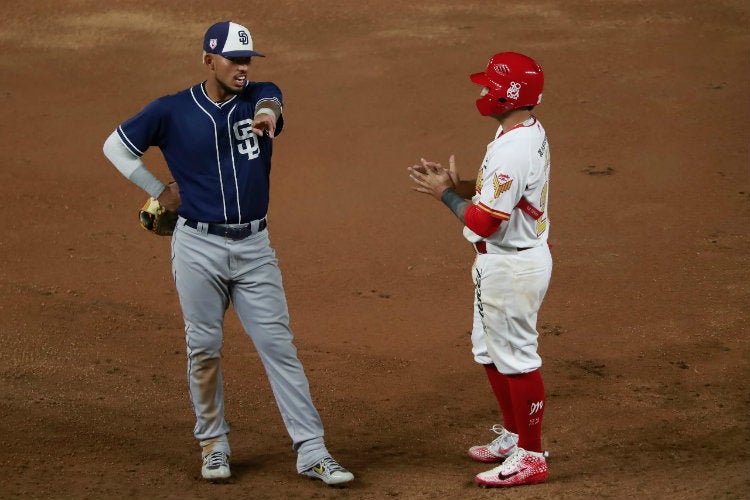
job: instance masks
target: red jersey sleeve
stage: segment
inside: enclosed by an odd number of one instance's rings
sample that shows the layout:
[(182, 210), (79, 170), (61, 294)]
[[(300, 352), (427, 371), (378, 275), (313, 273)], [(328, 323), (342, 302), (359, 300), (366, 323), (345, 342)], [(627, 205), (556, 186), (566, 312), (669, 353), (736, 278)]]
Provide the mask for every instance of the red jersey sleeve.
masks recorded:
[(497, 231), (501, 224), (502, 220), (491, 215), (487, 212), (481, 209), (476, 205), (472, 204), (468, 206), (464, 215), (464, 225), (478, 235), (487, 238)]

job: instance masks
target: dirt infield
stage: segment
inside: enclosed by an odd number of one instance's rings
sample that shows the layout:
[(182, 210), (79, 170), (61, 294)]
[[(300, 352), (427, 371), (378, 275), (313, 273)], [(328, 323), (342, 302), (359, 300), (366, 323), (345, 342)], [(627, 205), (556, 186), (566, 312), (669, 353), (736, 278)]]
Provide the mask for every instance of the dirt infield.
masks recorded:
[[(5, 7), (0, 32), (2, 125), (0, 276), (0, 433), (2, 440), (0, 499), (543, 499), (741, 499), (750, 497), (750, 279), (749, 86), (750, 6), (738, 0), (711, 2), (654, 1), (412, 2), (329, 0), (226, 1), (212, 11), (205, 2), (31, 0)], [(251, 27), (257, 49), (269, 57), (253, 62), (252, 78), (277, 82), (285, 93), (285, 131), (276, 141), (269, 228), (283, 271), (297, 344), (326, 428), (328, 447), (358, 478), (348, 489), (333, 489), (295, 474), (293, 452), (258, 357), (231, 310), (225, 326), (224, 371), (234, 479), (224, 486), (202, 483), (185, 376), (184, 333), (169, 266), (169, 241), (139, 229), (136, 213), (146, 196), (106, 162), (100, 147), (115, 127), (156, 97), (178, 91), (204, 79), (199, 45), (208, 24), (230, 18)], [(467, 78), (501, 50), (526, 52), (540, 61), (546, 76), (544, 103), (536, 110), (549, 135), (552, 155), (551, 237), (555, 267), (549, 293), (540, 315), (541, 351), (548, 398), (543, 440), (550, 453), (549, 483), (507, 491), (478, 489), (472, 476), (488, 468), (467, 458), (465, 449), (484, 440), (500, 415), (484, 374), (470, 355), (472, 251), (452, 214), (430, 198), (412, 191), (406, 168), (422, 157), (445, 161), (454, 152), (463, 177), (473, 177), (496, 125), (475, 112), (477, 89)], [(169, 174), (155, 149), (144, 160), (164, 180)]]

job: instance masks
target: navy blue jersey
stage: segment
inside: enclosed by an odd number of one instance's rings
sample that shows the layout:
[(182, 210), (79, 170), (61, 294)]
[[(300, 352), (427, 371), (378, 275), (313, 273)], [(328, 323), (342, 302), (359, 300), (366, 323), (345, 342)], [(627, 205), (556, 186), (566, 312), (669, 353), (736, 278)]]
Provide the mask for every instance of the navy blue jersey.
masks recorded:
[[(150, 146), (160, 147), (174, 180), (178, 183), (182, 203), (178, 213), (184, 217), (202, 222), (223, 223), (245, 223), (266, 216), (269, 200), (269, 185), (273, 139), (258, 136), (252, 132), (251, 125), (257, 103), (264, 99), (273, 99), (282, 107), (282, 93), (275, 84), (268, 82), (249, 82), (241, 93), (222, 103), (215, 103), (206, 94), (201, 83), (179, 93), (159, 98), (148, 105), (139, 113), (118, 127), (117, 132), (126, 146), (140, 158)], [(279, 134), (284, 126), (281, 115), (276, 125), (275, 135)]]

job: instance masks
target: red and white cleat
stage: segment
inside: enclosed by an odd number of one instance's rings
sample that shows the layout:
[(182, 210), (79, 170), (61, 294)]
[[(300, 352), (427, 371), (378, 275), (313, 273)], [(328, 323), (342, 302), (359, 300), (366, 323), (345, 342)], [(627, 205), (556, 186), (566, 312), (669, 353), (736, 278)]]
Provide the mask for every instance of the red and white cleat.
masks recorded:
[(524, 485), (537, 484), (545, 482), (549, 473), (546, 460), (546, 453), (541, 453), (531, 452), (517, 447), (516, 452), (506, 459), (504, 463), (489, 471), (478, 474), (475, 479), (479, 485), (487, 487), (508, 487)]

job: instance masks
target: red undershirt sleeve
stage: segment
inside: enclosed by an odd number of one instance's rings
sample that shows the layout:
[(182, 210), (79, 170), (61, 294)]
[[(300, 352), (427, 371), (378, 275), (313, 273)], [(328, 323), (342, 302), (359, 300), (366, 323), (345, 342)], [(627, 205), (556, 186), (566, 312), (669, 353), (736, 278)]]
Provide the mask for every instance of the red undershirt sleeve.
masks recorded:
[(467, 208), (464, 217), (464, 222), (466, 226), (476, 234), (485, 238), (490, 236), (497, 231), (501, 224), (502, 220), (494, 217), (485, 211), (480, 209), (475, 204), (470, 204)]

